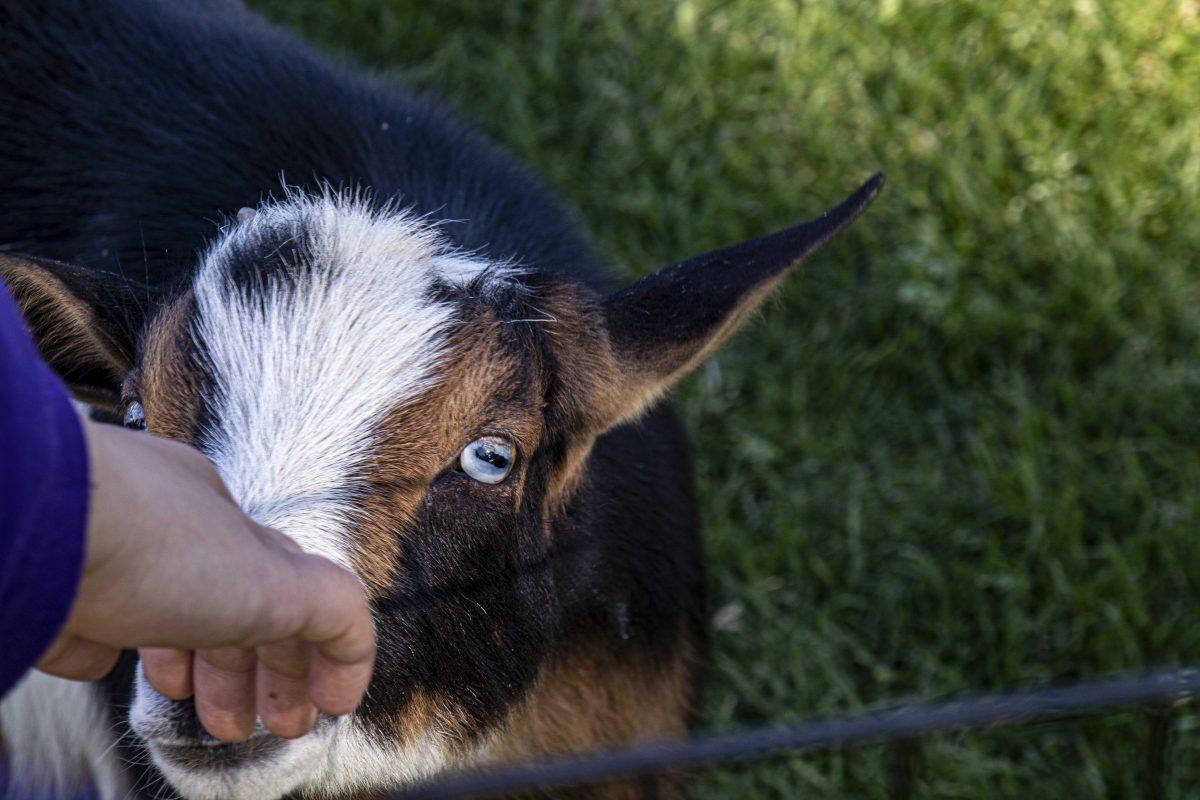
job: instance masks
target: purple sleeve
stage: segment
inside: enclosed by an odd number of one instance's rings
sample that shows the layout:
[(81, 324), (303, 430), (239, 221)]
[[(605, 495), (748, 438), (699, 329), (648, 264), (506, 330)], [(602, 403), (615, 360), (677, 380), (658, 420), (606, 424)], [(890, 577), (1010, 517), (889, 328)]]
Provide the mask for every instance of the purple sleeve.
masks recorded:
[(0, 696), (4, 695), (43, 654), (64, 624), (76, 592), (83, 563), (88, 497), (88, 462), (81, 424), (62, 384), (40, 359), (10, 295), (0, 283), (0, 643)]

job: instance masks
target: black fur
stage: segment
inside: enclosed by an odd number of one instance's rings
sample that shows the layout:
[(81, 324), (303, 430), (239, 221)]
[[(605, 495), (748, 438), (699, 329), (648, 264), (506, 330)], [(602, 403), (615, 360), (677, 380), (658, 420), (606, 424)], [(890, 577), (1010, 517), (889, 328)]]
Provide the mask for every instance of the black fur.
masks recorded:
[[(710, 252), (654, 273), (608, 296), (603, 307), (615, 350), (619, 353), (667, 353), (681, 348), (686, 354), (710, 337), (745, 301), (747, 293), (779, 276), (825, 245), (860, 214), (876, 196), (884, 183), (884, 175), (876, 174), (836, 207), (813, 220), (775, 233)], [(633, 358), (642, 362), (657, 359), (650, 354)]]
[(495, 259), (511, 258), (591, 283), (603, 282), (595, 256), (561, 205), (530, 175), (439, 106), (370, 77), (335, 66), (309, 46), (246, 13), (223, 13), (200, 4), (128, 0), (4, 0), (0, 5), (0, 115), (0, 247), (53, 258), (145, 280), (157, 288), (171, 286), (194, 267), (197, 251), (214, 235), (217, 221), (282, 191), (282, 182), (313, 191), (320, 184), (368, 187), (378, 200), (391, 199), (437, 221), (450, 243)]

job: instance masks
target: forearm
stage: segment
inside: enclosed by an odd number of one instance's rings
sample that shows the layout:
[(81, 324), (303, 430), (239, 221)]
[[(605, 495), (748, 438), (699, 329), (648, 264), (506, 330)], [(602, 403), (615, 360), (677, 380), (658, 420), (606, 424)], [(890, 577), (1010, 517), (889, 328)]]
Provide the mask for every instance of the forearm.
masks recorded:
[(0, 288), (0, 487), (0, 617), (0, 641), (6, 643), (0, 661), (0, 695), (4, 694), (37, 661), (61, 630), (76, 594), (83, 563), (88, 500), (88, 460), (80, 422), (60, 381), (42, 362), (6, 289)]

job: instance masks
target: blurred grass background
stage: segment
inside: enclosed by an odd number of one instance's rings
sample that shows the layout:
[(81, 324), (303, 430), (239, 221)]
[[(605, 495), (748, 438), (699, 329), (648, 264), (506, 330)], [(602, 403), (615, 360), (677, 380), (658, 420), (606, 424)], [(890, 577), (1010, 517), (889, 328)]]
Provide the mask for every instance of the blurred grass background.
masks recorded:
[[(817, 214), (878, 168), (889, 173), (889, 187), (866, 216), (792, 282), (758, 321), (676, 395), (695, 439), (717, 625), (714, 670), (702, 716), (710, 730), (876, 706), (892, 701), (1200, 660), (1200, 4), (1195, 0), (966, 3), (900, 0), (689, 0), (547, 0), (535, 2), (340, 0), (259, 0), (252, 4), (328, 49), (440, 95), (534, 168), (573, 204), (601, 249), (625, 278)], [(1147, 726), (1137, 714), (1086, 722), (937, 738), (925, 746), (919, 797), (1136, 797)], [(887, 791), (887, 753), (866, 750), (710, 771), (693, 782), (696, 798), (884, 797)], [(1180, 714), (1172, 753), (1172, 797), (1200, 796), (1200, 720)]]

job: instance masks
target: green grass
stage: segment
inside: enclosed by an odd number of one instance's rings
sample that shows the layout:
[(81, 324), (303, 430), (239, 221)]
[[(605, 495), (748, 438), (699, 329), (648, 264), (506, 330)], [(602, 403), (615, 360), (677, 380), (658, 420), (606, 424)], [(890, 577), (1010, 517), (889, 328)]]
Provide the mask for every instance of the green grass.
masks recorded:
[[(864, 219), (792, 281), (762, 317), (677, 393), (695, 439), (715, 607), (725, 607), (703, 719), (712, 730), (870, 707), (893, 701), (1200, 660), (1200, 22), (1196, 0), (967, 3), (894, 0), (852, 2), (557, 0), (535, 3), (273, 0), (256, 4), (325, 47), (438, 93), (532, 166), (573, 204), (604, 253), (629, 278), (707, 249), (790, 224), (821, 211), (878, 168), (889, 172), (890, 186)], [(936, 738), (925, 747), (920, 797), (1136, 797), (1145, 721), (1117, 715), (1088, 722)], [(696, 797), (884, 797), (888, 757), (879, 747), (707, 772), (694, 783)], [(1200, 720), (1179, 716), (1171, 796), (1200, 795)]]

